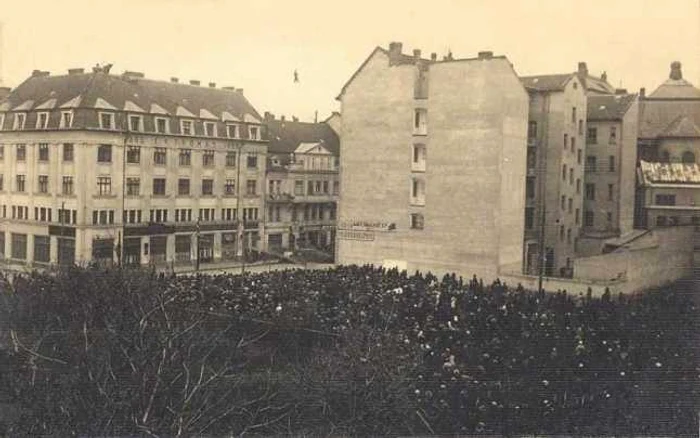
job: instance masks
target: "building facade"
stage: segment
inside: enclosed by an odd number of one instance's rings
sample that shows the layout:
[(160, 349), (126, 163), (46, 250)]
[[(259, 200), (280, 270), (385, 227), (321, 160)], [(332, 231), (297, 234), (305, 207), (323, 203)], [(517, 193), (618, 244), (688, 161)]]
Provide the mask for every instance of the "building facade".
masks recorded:
[(243, 95), (242, 90), (200, 86), (197, 80), (184, 85), (174, 78), (169, 82), (149, 80), (140, 73), (109, 74), (109, 68), (96, 68), (87, 73), (80, 69), (69, 70), (69, 75), (52, 76), (47, 72), (36, 71), (0, 103), (0, 215), (2, 226), (0, 253), (9, 264), (65, 264), (89, 262), (168, 265), (240, 258), (251, 249), (262, 249), (266, 154), (266, 142), (260, 116)]
[(529, 123), (528, 127), (525, 225), (524, 243), (525, 251), (523, 270), (526, 274), (536, 275), (542, 273), (547, 276), (571, 276), (576, 247), (580, 232), (583, 206), (585, 141), (587, 100), (585, 88), (578, 73), (561, 74), (522, 77), (522, 81), (529, 94)]
[(287, 121), (284, 116), (277, 120), (273, 114), (265, 113), (265, 122), (269, 135), (266, 206), (267, 215), (265, 227), (268, 251), (280, 253), (307, 247), (312, 247), (333, 255), (335, 244), (337, 203), (340, 188), (339, 173), (339, 139), (337, 134), (328, 122), (314, 123), (300, 122), (295, 118)]
[(700, 171), (697, 166), (700, 155), (700, 90), (683, 78), (680, 62), (673, 62), (669, 78), (650, 94), (640, 93), (640, 121), (638, 141), (638, 155), (639, 159), (637, 195), (636, 200), (636, 225), (642, 228), (649, 228), (682, 225), (700, 225)]
[(636, 173), (636, 145), (637, 139), (639, 107), (637, 96), (618, 89), (616, 94), (602, 95), (589, 95), (588, 100), (584, 189), (583, 228), (578, 251), (578, 255), (589, 255), (600, 254), (605, 240), (621, 236), (633, 231), (634, 219), (634, 204)]
[(392, 43), (388, 50), (377, 47), (343, 88), (340, 94), (342, 120), (341, 127), (340, 193), (336, 260), (343, 264), (372, 264), (403, 269), (439, 272), (478, 273), (486, 278), (521, 270), (523, 251), (523, 221), (528, 97), (510, 62), (504, 57), (483, 51), (475, 59), (453, 59), (450, 53), (439, 62), (435, 54), (425, 60), (416, 49), (412, 55), (402, 54), (402, 43)]

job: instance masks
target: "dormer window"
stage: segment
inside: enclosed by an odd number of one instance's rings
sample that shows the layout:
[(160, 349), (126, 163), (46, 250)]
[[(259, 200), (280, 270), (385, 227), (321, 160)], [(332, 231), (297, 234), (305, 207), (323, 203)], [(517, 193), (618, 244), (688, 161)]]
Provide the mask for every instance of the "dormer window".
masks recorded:
[(99, 114), (99, 118), (100, 128), (103, 129), (115, 129), (115, 118), (113, 113), (105, 112), (100, 112)]
[(249, 138), (252, 139), (259, 140), (260, 138), (260, 130), (258, 126), (250, 126), (249, 129)]
[(239, 138), (239, 129), (238, 125), (233, 124), (229, 124), (228, 126), (227, 124), (227, 136), (230, 138)]
[(205, 136), (214, 137), (216, 136), (216, 124), (213, 122), (205, 122), (204, 124), (205, 132)]
[(61, 114), (60, 124), (60, 128), (68, 128), (72, 127), (73, 113), (72, 111), (63, 111)]
[(194, 130), (193, 121), (191, 120), (181, 120), (180, 126), (182, 135), (194, 135)]
[(47, 112), (41, 112), (37, 114), (36, 129), (46, 129), (48, 126), (49, 117), (49, 113)]
[(138, 132), (143, 131), (143, 117), (139, 115), (130, 115), (128, 116), (129, 126), (129, 130)]
[(26, 114), (24, 113), (15, 113), (14, 115), (13, 126), (13, 130), (23, 130), (24, 128), (25, 123), (26, 119)]
[(155, 120), (155, 124), (156, 132), (165, 134), (169, 133), (169, 128), (168, 119), (163, 117), (156, 117)]

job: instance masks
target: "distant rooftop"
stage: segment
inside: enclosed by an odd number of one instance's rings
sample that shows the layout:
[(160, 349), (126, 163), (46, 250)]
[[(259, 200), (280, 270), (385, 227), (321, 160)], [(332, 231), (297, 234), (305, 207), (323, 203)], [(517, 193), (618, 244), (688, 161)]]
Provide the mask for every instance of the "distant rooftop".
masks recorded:
[(602, 94), (598, 95), (589, 95), (587, 102), (587, 120), (621, 120), (636, 98), (636, 94), (627, 94), (605, 95)]
[(700, 99), (700, 90), (682, 77), (682, 67), (680, 62), (676, 61), (671, 64), (671, 70), (668, 79), (649, 95), (646, 99)]

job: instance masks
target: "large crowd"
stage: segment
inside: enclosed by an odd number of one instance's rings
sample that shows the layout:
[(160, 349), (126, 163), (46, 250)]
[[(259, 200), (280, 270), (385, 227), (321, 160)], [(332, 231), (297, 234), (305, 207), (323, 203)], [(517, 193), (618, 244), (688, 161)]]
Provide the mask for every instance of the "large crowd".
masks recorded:
[(405, 368), (407, 401), (428, 432), (436, 434), (521, 434), (656, 435), (675, 436), (698, 432), (700, 403), (700, 320), (694, 299), (680, 287), (664, 288), (630, 296), (606, 294), (601, 297), (591, 297), (591, 291), (541, 293), (497, 281), (489, 285), (478, 279), (403, 272), (366, 266), (343, 266), (324, 270), (291, 270), (262, 273), (168, 276), (156, 279), (178, 294), (184, 305), (191, 301), (213, 313), (224, 313), (273, 325), (338, 336), (353, 332), (380, 332), (387, 335)]
[(212, 307), (224, 307), (234, 313), (278, 321), (289, 320), (298, 325), (335, 333), (363, 326), (390, 332), (397, 342), (420, 350), (419, 360), (413, 364), (412, 389), (414, 400), (436, 433), (495, 432), (545, 432), (606, 434), (633, 433), (671, 433), (697, 428), (698, 421), (700, 373), (700, 325), (696, 306), (689, 293), (667, 288), (633, 296), (606, 294), (593, 298), (590, 290), (572, 294), (566, 292), (540, 293), (496, 282), (488, 286), (475, 277), (467, 280), (451, 274), (440, 279), (430, 274), (408, 274), (369, 267), (347, 266), (324, 271), (286, 271), (238, 276), (191, 277), (178, 279), (178, 286), (199, 290)]

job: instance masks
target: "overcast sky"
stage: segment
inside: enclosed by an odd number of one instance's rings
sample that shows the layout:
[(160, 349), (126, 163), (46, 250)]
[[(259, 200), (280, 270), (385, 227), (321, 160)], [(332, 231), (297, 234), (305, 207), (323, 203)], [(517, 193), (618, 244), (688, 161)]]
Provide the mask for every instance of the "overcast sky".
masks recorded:
[[(586, 61), (592, 74), (607, 71), (610, 83), (635, 91), (644, 86), (649, 92), (667, 78), (671, 61), (682, 61), (684, 78), (700, 85), (700, 0), (349, 0), (344, 2), (303, 0), (272, 1), (268, 0), (1, 0), (0, 19), (3, 23), (2, 78), (6, 86), (18, 86), (35, 68), (62, 75), (69, 69), (113, 62), (113, 72), (142, 71), (149, 78), (167, 80), (172, 76), (241, 88), (256, 109), (312, 121), (316, 110), (321, 120), (339, 107), (334, 97), (377, 44), (387, 48), (389, 41), (403, 41), (405, 53), (419, 47), (425, 56), (436, 51), (440, 58), (450, 49), (456, 57), (472, 57), (481, 49), (508, 56), (520, 75), (572, 72), (580, 61)], [(300, 83), (293, 83), (293, 70), (299, 71)]]

